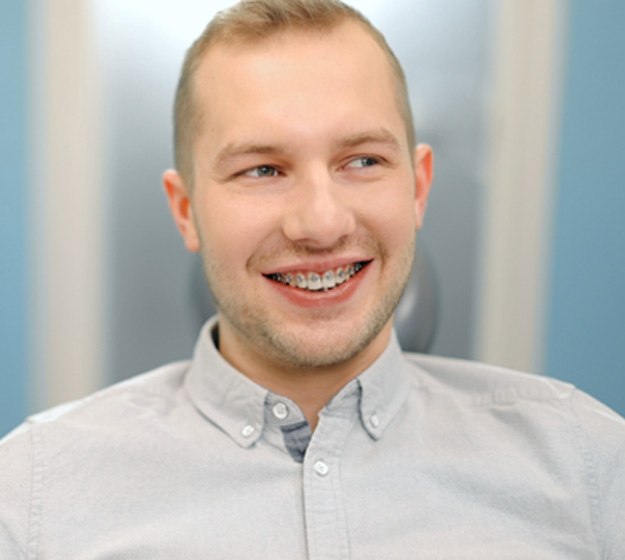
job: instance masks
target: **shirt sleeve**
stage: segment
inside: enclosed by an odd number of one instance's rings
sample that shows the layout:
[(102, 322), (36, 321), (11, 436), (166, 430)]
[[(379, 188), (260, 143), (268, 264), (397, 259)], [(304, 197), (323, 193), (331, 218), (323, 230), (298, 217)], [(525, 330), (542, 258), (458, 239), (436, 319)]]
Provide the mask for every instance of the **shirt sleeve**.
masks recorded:
[(26, 560), (28, 556), (29, 522), (32, 475), (32, 460), (31, 433), (28, 425), (24, 424), (12, 432), (0, 441), (0, 559)]
[(583, 441), (582, 450), (587, 467), (587, 480), (598, 542), (602, 552), (601, 558), (608, 560), (621, 560), (625, 558), (625, 420), (606, 406), (580, 391), (576, 391), (573, 397), (573, 406), (580, 423)]

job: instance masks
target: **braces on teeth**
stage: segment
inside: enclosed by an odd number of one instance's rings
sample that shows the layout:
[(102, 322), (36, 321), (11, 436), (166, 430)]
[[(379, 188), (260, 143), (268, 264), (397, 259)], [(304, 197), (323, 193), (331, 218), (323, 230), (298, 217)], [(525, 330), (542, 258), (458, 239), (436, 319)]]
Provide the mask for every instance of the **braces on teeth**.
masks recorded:
[(364, 267), (363, 263), (356, 263), (346, 267), (340, 267), (335, 270), (330, 270), (325, 272), (321, 275), (315, 272), (290, 274), (292, 273), (279, 273), (268, 275), (269, 278), (282, 283), (286, 285), (313, 291), (318, 291), (322, 290), (326, 291), (338, 286), (345, 282), (359, 272)]

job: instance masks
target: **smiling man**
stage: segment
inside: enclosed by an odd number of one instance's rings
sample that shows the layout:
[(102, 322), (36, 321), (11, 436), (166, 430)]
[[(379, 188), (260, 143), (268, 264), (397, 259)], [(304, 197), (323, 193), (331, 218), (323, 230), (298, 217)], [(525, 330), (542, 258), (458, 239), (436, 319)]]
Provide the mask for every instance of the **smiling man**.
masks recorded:
[(246, 0), (217, 16), (187, 52), (175, 104), (176, 169), (165, 172), (164, 183), (171, 211), (188, 250), (200, 253), (219, 312), (201, 331), (193, 361), (170, 365), (61, 408), (33, 417), (0, 444), (0, 557), (36, 559), (308, 558), (313, 559), (419, 558), (438, 559), (620, 559), (625, 558), (625, 420), (566, 383), (473, 363), (401, 353), (393, 332), (393, 313), (406, 284), (432, 181), (432, 151), (427, 145), (416, 145), (403, 72), (382, 36), (354, 10), (333, 0)]
[[(346, 16), (343, 21), (267, 33), (260, 43), (257, 36), (241, 34), (220, 42), (220, 26), (214, 32), (216, 37), (197, 44), (198, 62), (187, 89), (180, 87), (178, 105), (191, 104), (201, 121), (185, 148), (191, 151), (188, 164), (164, 175), (172, 212), (189, 250), (202, 252), (207, 279), (219, 307), (219, 350), (225, 359), (256, 382), (296, 401), (313, 428), (320, 410), (339, 389), (374, 362), (388, 345), (392, 328), (391, 317), (407, 281), (411, 267), (416, 230), (422, 222), (432, 174), (432, 152), (425, 144), (413, 149), (411, 122), (405, 117), (402, 75), (394, 74), (388, 55), (360, 22)], [(321, 13), (328, 8), (307, 3)]]

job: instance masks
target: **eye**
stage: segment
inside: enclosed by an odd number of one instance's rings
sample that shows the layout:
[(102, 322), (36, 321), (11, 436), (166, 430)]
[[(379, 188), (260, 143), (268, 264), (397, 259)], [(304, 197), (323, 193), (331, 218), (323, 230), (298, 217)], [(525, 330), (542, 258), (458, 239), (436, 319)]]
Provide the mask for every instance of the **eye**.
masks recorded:
[(380, 163), (378, 159), (374, 157), (370, 156), (360, 156), (348, 162), (346, 168), (357, 169), (366, 168), (375, 166)]
[(278, 176), (279, 172), (275, 167), (268, 165), (261, 165), (248, 170), (242, 174), (247, 177), (258, 178), (274, 177)]

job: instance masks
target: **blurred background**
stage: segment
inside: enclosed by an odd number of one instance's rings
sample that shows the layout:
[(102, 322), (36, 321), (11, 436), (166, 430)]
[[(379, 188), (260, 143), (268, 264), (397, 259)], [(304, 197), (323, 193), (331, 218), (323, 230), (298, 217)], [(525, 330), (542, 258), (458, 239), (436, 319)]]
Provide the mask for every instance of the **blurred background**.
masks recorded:
[[(419, 139), (432, 145), (438, 158), (436, 179), (420, 246), (433, 263), (440, 304), (433, 353), (488, 362), (553, 376), (574, 383), (625, 415), (625, 166), (625, 103), (625, 3), (617, 0), (357, 0), (352, 2), (384, 32), (407, 72)], [(0, 5), (0, 152), (2, 175), (0, 209), (0, 437), (30, 414), (167, 362), (190, 357), (200, 321), (191, 289), (195, 258), (185, 252), (168, 214), (159, 177), (171, 163), (171, 102), (183, 53), (214, 13), (231, 2), (203, 0), (1, 0)]]

